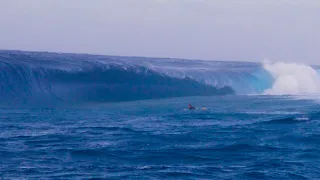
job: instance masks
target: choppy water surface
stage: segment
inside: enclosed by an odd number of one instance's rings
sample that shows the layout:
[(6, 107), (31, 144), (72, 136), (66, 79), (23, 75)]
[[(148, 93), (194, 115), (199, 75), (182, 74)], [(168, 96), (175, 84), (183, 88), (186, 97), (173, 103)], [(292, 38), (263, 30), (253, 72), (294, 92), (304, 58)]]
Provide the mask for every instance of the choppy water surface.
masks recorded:
[[(196, 97), (114, 103), (88, 104), (80, 106), (53, 108), (0, 108), (0, 176), (4, 179), (88, 179), (92, 178), (113, 179), (320, 179), (320, 173), (320, 140), (320, 121), (319, 104), (315, 97), (273, 96), (241, 96), (232, 95), (220, 97)], [(209, 109), (205, 111), (199, 110), (194, 111), (184, 110), (189, 102), (198, 107), (205, 106)]]

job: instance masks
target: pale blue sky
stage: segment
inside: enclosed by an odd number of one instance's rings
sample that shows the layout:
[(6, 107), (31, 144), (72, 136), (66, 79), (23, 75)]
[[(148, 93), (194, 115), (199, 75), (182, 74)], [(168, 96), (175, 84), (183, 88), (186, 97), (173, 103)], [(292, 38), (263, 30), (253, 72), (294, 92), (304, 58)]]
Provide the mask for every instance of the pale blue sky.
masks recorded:
[(274, 61), (291, 61), (320, 64), (320, 0), (0, 0), (0, 49), (38, 50), (44, 51), (73, 52), (118, 55), (168, 57), (219, 60), (263, 61), (264, 57)]

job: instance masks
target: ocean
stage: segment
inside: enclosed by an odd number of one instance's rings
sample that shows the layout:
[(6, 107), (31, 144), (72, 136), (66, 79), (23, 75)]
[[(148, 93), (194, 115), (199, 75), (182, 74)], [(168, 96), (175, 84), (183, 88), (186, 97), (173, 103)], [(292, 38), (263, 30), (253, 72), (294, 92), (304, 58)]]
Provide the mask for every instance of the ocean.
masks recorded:
[[(320, 117), (319, 104), (320, 80), (317, 66), (288, 63), (263, 63), (208, 61), (158, 58), (103, 56), (98, 55), (13, 51), (0, 51), (0, 179), (238, 179), (320, 179)], [(187, 110), (188, 104), (195, 106), (196, 110)]]

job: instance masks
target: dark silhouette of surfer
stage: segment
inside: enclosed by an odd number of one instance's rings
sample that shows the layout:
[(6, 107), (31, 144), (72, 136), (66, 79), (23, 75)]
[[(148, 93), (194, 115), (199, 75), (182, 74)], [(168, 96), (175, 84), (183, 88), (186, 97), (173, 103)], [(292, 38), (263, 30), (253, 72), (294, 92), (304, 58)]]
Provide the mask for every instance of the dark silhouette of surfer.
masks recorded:
[(191, 110), (195, 110), (196, 108), (190, 104), (188, 104), (188, 109)]

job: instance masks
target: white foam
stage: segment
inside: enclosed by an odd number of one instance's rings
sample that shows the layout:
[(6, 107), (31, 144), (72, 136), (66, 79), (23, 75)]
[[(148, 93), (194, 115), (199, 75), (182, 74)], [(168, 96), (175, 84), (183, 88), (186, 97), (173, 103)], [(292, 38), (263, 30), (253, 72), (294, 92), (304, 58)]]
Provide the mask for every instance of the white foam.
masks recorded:
[(292, 95), (313, 94), (320, 94), (320, 77), (316, 70), (309, 65), (293, 63), (289, 63), (279, 62), (275, 63), (265, 62), (264, 65), (264, 69), (268, 71), (272, 75), (274, 79), (274, 83), (270, 89), (265, 90), (264, 94), (271, 95)]
[(296, 119), (296, 120), (301, 121), (306, 121), (310, 119), (307, 117), (299, 117), (297, 118)]
[(251, 114), (256, 114), (271, 115), (294, 115), (299, 114), (302, 112), (294, 111), (289, 111), (291, 112), (285, 111), (248, 111), (244, 113)]

